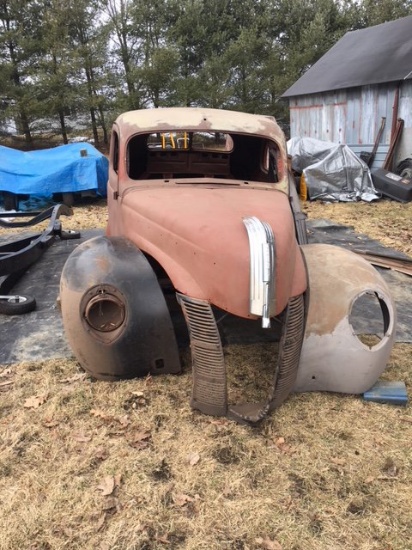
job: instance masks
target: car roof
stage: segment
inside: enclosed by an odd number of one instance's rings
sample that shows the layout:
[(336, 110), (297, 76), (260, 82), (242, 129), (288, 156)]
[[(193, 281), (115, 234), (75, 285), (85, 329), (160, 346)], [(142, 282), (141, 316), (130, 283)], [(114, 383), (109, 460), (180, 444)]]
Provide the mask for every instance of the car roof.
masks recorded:
[(273, 117), (218, 109), (183, 107), (145, 109), (126, 112), (120, 115), (115, 121), (122, 140), (137, 133), (158, 132), (166, 132), (170, 130), (207, 131), (218, 131), (226, 133), (236, 133), (256, 135), (272, 139), (279, 143), (284, 141), (283, 133)]

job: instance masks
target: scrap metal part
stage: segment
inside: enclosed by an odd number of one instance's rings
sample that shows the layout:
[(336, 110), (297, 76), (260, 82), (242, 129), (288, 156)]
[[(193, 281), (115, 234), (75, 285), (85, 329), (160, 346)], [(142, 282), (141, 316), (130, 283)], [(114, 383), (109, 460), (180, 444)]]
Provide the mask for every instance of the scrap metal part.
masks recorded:
[[(327, 391), (354, 394), (360, 394), (371, 388), (385, 368), (394, 343), (396, 323), (396, 308), (388, 286), (378, 272), (363, 258), (340, 247), (323, 244), (311, 244), (302, 247), (308, 271), (309, 281), (309, 301), (306, 325), (301, 357), (294, 391)], [(357, 336), (351, 323), (351, 312), (356, 302), (365, 295), (372, 295), (380, 305), (382, 316), (382, 334), (379, 342), (373, 345), (367, 345)]]
[(63, 323), (70, 345), (83, 368), (97, 379), (116, 380), (152, 374), (180, 373), (180, 360), (174, 330), (165, 299), (155, 274), (144, 254), (128, 239), (121, 237), (103, 237), (91, 238), (77, 247), (66, 261), (61, 278), (60, 294)]
[[(42, 255), (53, 243), (57, 236), (62, 240), (81, 238), (78, 231), (64, 231), (59, 219), (60, 215), (72, 215), (72, 210), (64, 205), (57, 205), (40, 212), (20, 212), (12, 213), (3, 211), (0, 215), (0, 226), (7, 228), (16, 228), (31, 227), (50, 218), (48, 226), (43, 232), (9, 241), (0, 246), (0, 313), (8, 315), (26, 313), (33, 310), (36, 305), (34, 297), (10, 295), (9, 292), (30, 266), (38, 260)], [(12, 218), (22, 219), (28, 217), (31, 218), (25, 221), (4, 221)]]
[(281, 316), (282, 332), (277, 363), (274, 362), (274, 371), (272, 385), (266, 400), (256, 403), (245, 403), (232, 406), (228, 404), (227, 392), (226, 371), (220, 336), (211, 306), (207, 301), (195, 299), (181, 294), (176, 295), (181, 306), (189, 329), (192, 357), (193, 382), (191, 406), (206, 414), (221, 416), (225, 416), (240, 423), (254, 424), (262, 420), (269, 411), (281, 405), (290, 393), (295, 382), (301, 349), (304, 330), (304, 299), (303, 295), (290, 299), (288, 306)]

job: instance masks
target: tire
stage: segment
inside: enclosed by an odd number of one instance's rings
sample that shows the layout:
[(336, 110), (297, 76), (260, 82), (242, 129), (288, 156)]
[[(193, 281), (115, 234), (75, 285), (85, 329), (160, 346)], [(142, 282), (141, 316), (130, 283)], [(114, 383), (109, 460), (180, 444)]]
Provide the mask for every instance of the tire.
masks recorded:
[(406, 158), (397, 165), (395, 172), (397, 174), (404, 178), (407, 178), (412, 179), (412, 158)]
[(17, 315), (26, 313), (30, 312), (34, 310), (36, 306), (36, 302), (35, 298), (26, 296), (18, 295), (11, 295), (10, 297), (4, 296), (0, 297), (0, 314), (9, 315)]
[(53, 193), (52, 197), (55, 202), (57, 203), (61, 203), (69, 207), (73, 206), (75, 202), (75, 197), (73, 192), (66, 192), (64, 193)]
[(81, 235), (82, 234), (78, 231), (72, 230), (62, 230), (61, 233), (61, 239), (64, 240), (68, 240), (79, 239)]
[(16, 210), (17, 212), (18, 208), (19, 199), (18, 201), (18, 195), (10, 192), (4, 191), (3, 192), (3, 197), (4, 207), (5, 211)]
[(74, 193), (70, 192), (65, 192), (67, 193), (62, 193), (62, 203), (67, 206), (70, 207), (71, 207), (74, 205), (75, 201)]

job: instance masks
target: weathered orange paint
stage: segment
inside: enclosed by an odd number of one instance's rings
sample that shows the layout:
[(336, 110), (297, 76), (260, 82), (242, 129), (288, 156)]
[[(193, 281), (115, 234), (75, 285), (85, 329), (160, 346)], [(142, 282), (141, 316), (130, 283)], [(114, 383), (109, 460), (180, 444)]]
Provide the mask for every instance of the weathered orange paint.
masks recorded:
[(255, 216), (271, 225), (275, 235), (276, 253), (276, 315), (284, 309), (289, 298), (301, 294), (306, 288), (306, 277), (303, 261), (295, 237), (293, 220), (287, 196), (281, 192), (274, 190), (235, 188), (213, 188), (190, 186), (184, 187), (171, 183), (169, 187), (134, 187), (122, 197), (119, 207), (122, 213), (115, 228), (109, 225), (111, 235), (124, 235), (133, 241), (141, 250), (154, 257), (164, 268), (178, 291), (189, 296), (207, 300), (230, 313), (249, 318), (249, 273), (250, 257), (247, 233), (242, 221), (244, 217)]

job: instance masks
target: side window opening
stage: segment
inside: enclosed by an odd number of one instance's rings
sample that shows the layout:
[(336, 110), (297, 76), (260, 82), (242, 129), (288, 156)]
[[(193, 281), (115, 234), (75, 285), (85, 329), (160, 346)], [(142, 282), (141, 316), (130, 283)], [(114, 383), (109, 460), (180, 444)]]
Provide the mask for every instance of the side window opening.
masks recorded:
[(268, 182), (269, 183), (276, 183), (280, 180), (278, 161), (278, 150), (275, 144), (264, 139), (255, 136), (233, 135), (234, 147), (234, 151), (231, 157), (231, 169), (234, 176), (237, 179)]
[(112, 165), (115, 172), (118, 173), (119, 165), (119, 138), (117, 133), (114, 129), (111, 136), (112, 144), (112, 148), (111, 155)]
[(126, 160), (127, 164), (127, 170), (128, 176), (132, 179), (146, 179), (148, 157), (146, 144), (147, 136), (143, 134), (132, 137), (128, 143)]

